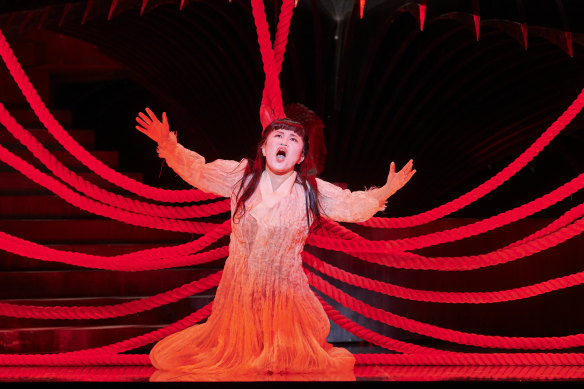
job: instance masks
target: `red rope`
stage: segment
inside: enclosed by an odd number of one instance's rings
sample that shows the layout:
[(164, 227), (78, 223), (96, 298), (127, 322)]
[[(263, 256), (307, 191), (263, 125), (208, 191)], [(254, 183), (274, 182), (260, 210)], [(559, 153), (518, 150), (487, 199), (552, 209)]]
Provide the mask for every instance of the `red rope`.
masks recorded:
[[(484, 380), (505, 382), (510, 381), (517, 382), (521, 381), (534, 382), (562, 381), (581, 380), (584, 375), (584, 367), (579, 365), (575, 366), (567, 365), (507, 365), (459, 366), (446, 365), (442, 366), (424, 365), (389, 365), (382, 366), (357, 364), (354, 369), (354, 375), (365, 382), (369, 378), (375, 381), (382, 379), (390, 379), (394, 381), (426, 382), (443, 381), (475, 381)], [(357, 354), (358, 358), (364, 354)]]
[(120, 353), (150, 344), (158, 341), (168, 336), (191, 326), (206, 318), (211, 314), (212, 308), (212, 302), (211, 302), (198, 310), (172, 324), (165, 327), (139, 336), (98, 348), (83, 350), (80, 352), (87, 353)]
[(526, 242), (531, 241), (544, 236), (549, 235), (567, 226), (572, 223), (576, 220), (584, 217), (584, 203), (572, 208), (563, 214), (547, 226), (539, 230), (523, 239), (522, 239), (510, 245), (513, 246), (518, 246)]
[(18, 124), (1, 103), (0, 106), (0, 123), (6, 127), (9, 132), (32, 152), (34, 156), (38, 159), (56, 176), (80, 192), (106, 204), (111, 205), (127, 210), (138, 213), (168, 218), (180, 219), (210, 216), (229, 211), (230, 200), (226, 199), (214, 203), (182, 207), (157, 205), (132, 199), (107, 191), (84, 179), (67, 168), (34, 138), (31, 133)]
[(222, 247), (197, 255), (188, 255), (206, 247), (230, 231), (230, 220), (228, 220), (198, 239), (190, 242), (175, 246), (155, 248), (137, 251), (130, 253), (111, 256), (101, 256), (90, 254), (53, 249), (4, 233), (0, 231), (0, 248), (15, 254), (36, 259), (70, 264), (76, 266), (108, 270), (129, 271), (139, 271), (160, 269), (204, 263), (224, 257), (228, 254), (228, 247)]
[(471, 365), (475, 366), (488, 365), (566, 365), (584, 365), (584, 354), (580, 353), (450, 353), (446, 354), (405, 354), (400, 355), (396, 354), (355, 354), (357, 364), (423, 365)]
[(447, 329), (406, 318), (374, 307), (356, 299), (338, 289), (314, 274), (309, 272), (308, 277), (310, 284), (326, 295), (352, 310), (364, 316), (381, 322), (388, 325), (415, 333), (451, 342), (468, 345), (489, 348), (514, 349), (539, 349), (546, 350), (579, 347), (584, 345), (584, 334), (580, 334), (561, 337), (514, 337), (482, 335)]
[(117, 354), (153, 343), (171, 334), (191, 326), (208, 317), (211, 312), (212, 302), (184, 318), (170, 325), (143, 335), (101, 347), (77, 351), (51, 354), (0, 354), (0, 365), (9, 366), (25, 365), (52, 366), (71, 366), (104, 365), (134, 364), (138, 365), (151, 364), (147, 355), (119, 355)]
[(151, 365), (148, 355), (142, 354), (136, 354), (120, 355), (111, 353), (107, 354), (92, 354), (86, 355), (72, 354), (61, 353), (63, 354), (20, 354), (14, 355), (0, 354), (0, 365), (7, 366), (21, 366), (25, 365), (32, 366), (101, 366), (124, 365)]
[[(212, 230), (197, 241), (175, 247), (150, 250), (112, 257), (104, 257), (54, 250), (0, 232), (0, 245), (18, 254), (53, 261), (61, 253), (60, 261), (77, 265), (131, 271), (168, 267), (208, 260), (226, 254), (226, 247), (190, 256), (191, 252), (201, 249), (229, 232), (228, 222), (218, 225), (170, 219), (206, 216), (226, 211), (228, 201), (193, 207), (165, 207), (133, 200), (108, 192), (82, 179), (66, 168), (14, 120), (0, 104), (0, 121), (57, 176), (81, 192), (103, 203), (87, 199), (14, 155), (0, 145), (0, 158), (26, 175), (82, 209), (129, 223), (148, 227), (202, 233)], [(582, 231), (584, 207), (580, 206), (540, 231), (501, 250), (482, 256), (451, 258), (428, 258), (394, 250), (410, 250), (473, 236), (530, 215), (564, 198), (584, 186), (583, 174), (553, 192), (529, 203), (480, 222), (454, 229), (412, 238), (385, 242), (374, 242), (366, 240), (336, 223), (326, 222), (325, 236), (312, 235), (313, 244), (343, 250), (368, 260), (397, 263), (406, 262), (415, 268), (431, 268), (436, 265), (442, 270), (460, 270), (465, 267), (453, 260), (476, 259), (474, 266), (506, 262), (557, 245)], [(561, 364), (583, 364), (581, 354), (467, 354), (446, 352), (394, 340), (367, 329), (347, 319), (321, 299), (327, 314), (342, 327), (370, 342), (408, 355), (357, 354), (358, 363), (375, 363), (404, 360), (426, 364), (457, 363), (474, 364), (538, 364), (543, 359)], [(471, 334), (442, 328), (398, 316), (366, 304), (349, 296), (313, 274), (307, 273), (311, 284), (336, 300), (365, 316), (402, 329), (448, 341), (482, 347), (533, 349), (554, 349), (582, 346), (584, 334), (562, 337), (538, 338), (519, 338)], [(0, 31), (0, 54), (40, 120), (69, 152), (105, 179), (123, 188), (154, 200), (182, 202), (213, 198), (197, 191), (171, 191), (150, 187), (130, 179), (104, 165), (75, 142), (53, 118), (30, 83)], [(201, 320), (210, 314), (210, 305), (169, 326), (141, 336), (94, 349), (48, 355), (0, 355), (0, 364), (51, 364), (55, 365), (132, 364), (150, 363), (146, 355), (121, 355), (115, 354), (151, 343)], [(584, 272), (513, 290), (483, 293), (453, 293), (413, 290), (373, 280), (343, 271), (306, 254), (309, 264), (318, 270), (354, 284), (384, 293), (425, 301), (456, 302), (493, 302), (511, 298), (523, 298), (580, 283)], [(382, 228), (413, 226), (437, 219), (469, 204), (493, 190), (521, 169), (543, 149), (580, 111), (584, 102), (583, 91), (562, 116), (533, 144), (510, 165), (490, 180), (459, 198), (425, 213), (404, 218), (386, 219), (375, 218), (362, 224)], [(20, 306), (0, 303), (0, 314), (22, 317), (64, 319), (116, 317), (155, 308), (216, 285), (221, 272), (154, 296), (117, 305), (98, 307), (54, 307)], [(279, 76), (293, 8), (293, 0), (283, 0), (275, 41), (272, 46), (262, 0), (252, 0), (252, 8), (266, 79), (262, 102), (268, 102), (278, 117), (285, 117), (279, 83)], [(138, 261), (140, 252), (147, 255)], [(343, 240), (330, 238), (343, 235)]]
[[(425, 366), (545, 366), (553, 369), (560, 366), (579, 366), (584, 365), (584, 354), (578, 353), (461, 353), (439, 354), (371, 354), (354, 354), (357, 365), (389, 365), (402, 366), (406, 365)], [(70, 358), (56, 357), (45, 354), (45, 358), (36, 358), (32, 355), (25, 356), (29, 358), (16, 358), (10, 363), (2, 363), (7, 366), (14, 366), (29, 365), (24, 361), (31, 360), (35, 362), (31, 365), (50, 366), (151, 366), (148, 354), (115, 354), (81, 355)], [(546, 374), (536, 374), (533, 376), (542, 379)], [(23, 377), (30, 377), (27, 372), (23, 372)], [(579, 379), (581, 373), (574, 377)]]
[[(273, 47), (274, 57), (274, 73), (279, 77), (280, 72), (288, 36), (289, 29), (294, 8), (294, 1), (283, 1), (280, 13)], [(263, 91), (262, 104), (272, 106), (268, 93), (268, 79), (267, 76)]]
[(60, 182), (37, 169), (27, 162), (12, 153), (0, 145), (0, 160), (14, 168), (33, 181), (45, 187), (74, 206), (92, 213), (137, 226), (174, 231), (202, 234), (217, 226), (216, 224), (200, 222), (170, 219), (134, 213), (113, 207), (90, 199), (80, 195), (69, 188)]
[(493, 177), (469, 192), (447, 203), (433, 209), (417, 215), (395, 218), (382, 218), (374, 217), (366, 221), (359, 224), (377, 228), (398, 228), (409, 227), (424, 224), (443, 217), (452, 213), (470, 204), (489, 193), (502, 184), (524, 167), (544, 149), (573, 119), (581, 110), (584, 105), (584, 88), (573, 102), (559, 118), (526, 150), (509, 165)]
[(447, 352), (441, 350), (415, 345), (390, 338), (370, 330), (354, 322), (347, 318), (331, 306), (321, 297), (317, 295), (317, 297), (322, 305), (328, 317), (342, 328), (351, 333), (368, 342), (386, 349), (403, 353), (442, 353)]
[(153, 309), (174, 302), (217, 286), (222, 275), (222, 271), (215, 273), (177, 288), (152, 296), (119, 304), (102, 306), (38, 306), (9, 304), (0, 302), (0, 315), (5, 316), (23, 318), (50, 319), (101, 319), (125, 316)]
[[(584, 219), (578, 219), (573, 223), (546, 236), (528, 241), (518, 245), (512, 245), (490, 253), (471, 256), (449, 257), (428, 257), (407, 252), (389, 252), (385, 254), (372, 254), (359, 252), (360, 246), (349, 241), (340, 241), (344, 243), (336, 245), (338, 250), (344, 251), (357, 258), (373, 263), (397, 268), (451, 271), (457, 271), (470, 270), (504, 263), (519, 259), (558, 245), (569, 239), (582, 233), (584, 229)], [(331, 241), (321, 237), (313, 239), (313, 246), (332, 249), (328, 244), (321, 244), (320, 240)]]
[(24, 72), (1, 30), (0, 31), (0, 55), (6, 64), (8, 69), (40, 121), (63, 147), (86, 166), (108, 181), (122, 188), (146, 198), (164, 202), (189, 202), (214, 198), (217, 196), (197, 190), (169, 190), (152, 187), (134, 180), (112, 169), (97, 159), (76, 142), (63, 128), (50, 113)]
[(383, 364), (396, 365), (584, 365), (584, 354), (574, 353), (467, 353), (444, 351), (403, 342), (386, 337), (369, 330), (351, 321), (337, 311), (319, 296), (317, 296), (329, 318), (342, 328), (366, 341), (393, 351), (401, 352), (405, 354), (354, 354), (356, 358), (356, 364), (363, 365)]
[[(260, 49), (265, 77), (266, 77), (263, 96), (263, 100), (268, 101), (277, 118), (281, 118), (285, 117), (279, 81), (280, 64), (277, 64), (271, 41), (268, 24), (266, 20), (265, 11), (263, 0), (251, 0), (252, 12), (258, 36), (258, 42)], [(293, 9), (293, 0), (284, 0), (282, 6), (278, 29), (281, 33), (277, 35), (278, 48), (286, 42), (288, 31), (283, 28), (289, 27)]]
[(386, 253), (392, 250), (413, 250), (463, 239), (495, 229), (532, 215), (544, 209), (553, 205), (578, 191), (584, 187), (584, 173), (583, 173), (549, 193), (530, 202), (486, 219), (460, 227), (410, 238), (382, 241), (371, 241), (354, 234), (358, 237), (350, 241), (322, 237), (314, 234), (310, 235), (308, 243), (318, 247), (344, 251), (349, 253), (353, 251), (362, 252), (377, 252)]
[(90, 366), (78, 367), (74, 369), (67, 367), (52, 367), (54, 366), (42, 367), (37, 366), (31, 367), (8, 367), (0, 368), (0, 378), (28, 382), (37, 380), (42, 381), (47, 380), (48, 376), (51, 381), (84, 382), (111, 382), (136, 381), (139, 379), (147, 380), (153, 373), (156, 369), (149, 365), (148, 355), (120, 355), (118, 366), (98, 366), (100, 367)]
[(567, 288), (584, 283), (584, 271), (566, 276), (553, 279), (527, 286), (507, 290), (490, 292), (445, 292), (420, 290), (403, 287), (357, 275), (343, 270), (326, 263), (307, 252), (303, 252), (303, 258), (306, 263), (320, 272), (348, 284), (387, 295), (404, 299), (419, 301), (442, 303), (474, 304), (495, 303), (524, 299), (546, 293)]

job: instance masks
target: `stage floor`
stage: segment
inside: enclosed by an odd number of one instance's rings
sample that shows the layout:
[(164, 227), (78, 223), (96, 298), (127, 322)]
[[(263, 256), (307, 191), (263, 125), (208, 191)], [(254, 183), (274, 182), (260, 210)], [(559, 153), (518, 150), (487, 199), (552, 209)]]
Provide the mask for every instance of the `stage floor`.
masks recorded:
[[(341, 377), (337, 376), (317, 375), (294, 376), (276, 375), (243, 379), (237, 377), (217, 379), (185, 376), (178, 379), (178, 381), (223, 381), (232, 382), (291, 381), (295, 382), (306, 381), (332, 381), (379, 382), (384, 381), (409, 382), (470, 381), (476, 382), (485, 381), (495, 382), (499, 381), (514, 382), (565, 382), (584, 381), (584, 366), (387, 366), (375, 365), (373, 366), (356, 366), (354, 372), (354, 379), (350, 376)], [(0, 367), (0, 382), (146, 382), (150, 381), (155, 369), (149, 366), (100, 366), (96, 367)]]

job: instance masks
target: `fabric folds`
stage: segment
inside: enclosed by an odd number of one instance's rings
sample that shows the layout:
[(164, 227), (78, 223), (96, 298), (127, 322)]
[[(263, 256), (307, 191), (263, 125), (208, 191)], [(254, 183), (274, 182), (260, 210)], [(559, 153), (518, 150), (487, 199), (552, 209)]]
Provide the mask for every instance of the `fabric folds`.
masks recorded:
[[(195, 378), (239, 377), (276, 374), (303, 375), (314, 373), (325, 373), (343, 377), (353, 374), (354, 357), (346, 350), (334, 347), (326, 341), (330, 328), (329, 319), (312, 291), (302, 268), (301, 253), (308, 235), (304, 189), (296, 180), (295, 173), (274, 192), (268, 175), (263, 173), (259, 187), (246, 204), (247, 212), (232, 224), (228, 257), (216, 294), (211, 315), (205, 323), (196, 325), (171, 335), (156, 344), (150, 354), (151, 363), (159, 370), (152, 379), (177, 380), (187, 377)], [(200, 155), (179, 145), (172, 133), (168, 140), (159, 144), (158, 153), (185, 180), (195, 187), (222, 196), (231, 198), (231, 211), (235, 206), (235, 194), (239, 188), (246, 162), (219, 160), (209, 163)], [(329, 218), (348, 222), (365, 220), (385, 207), (368, 191), (352, 192), (318, 179), (321, 208)]]

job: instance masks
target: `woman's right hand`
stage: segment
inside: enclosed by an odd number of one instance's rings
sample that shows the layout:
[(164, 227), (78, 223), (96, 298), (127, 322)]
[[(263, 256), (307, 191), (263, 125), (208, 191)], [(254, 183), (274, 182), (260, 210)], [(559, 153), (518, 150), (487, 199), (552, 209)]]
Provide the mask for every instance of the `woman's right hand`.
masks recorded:
[(162, 114), (162, 122), (160, 122), (156, 116), (149, 108), (144, 108), (148, 116), (141, 112), (140, 111), (136, 120), (139, 124), (135, 126), (137, 129), (158, 143), (165, 140), (169, 137), (169, 128), (166, 114), (164, 111)]

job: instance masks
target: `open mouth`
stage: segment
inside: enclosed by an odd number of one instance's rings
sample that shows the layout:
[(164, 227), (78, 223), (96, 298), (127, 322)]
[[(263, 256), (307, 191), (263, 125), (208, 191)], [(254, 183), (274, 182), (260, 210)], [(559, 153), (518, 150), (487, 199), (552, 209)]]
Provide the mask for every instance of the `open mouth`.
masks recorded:
[(276, 159), (279, 161), (283, 161), (286, 157), (286, 150), (281, 148), (277, 150), (276, 155)]

